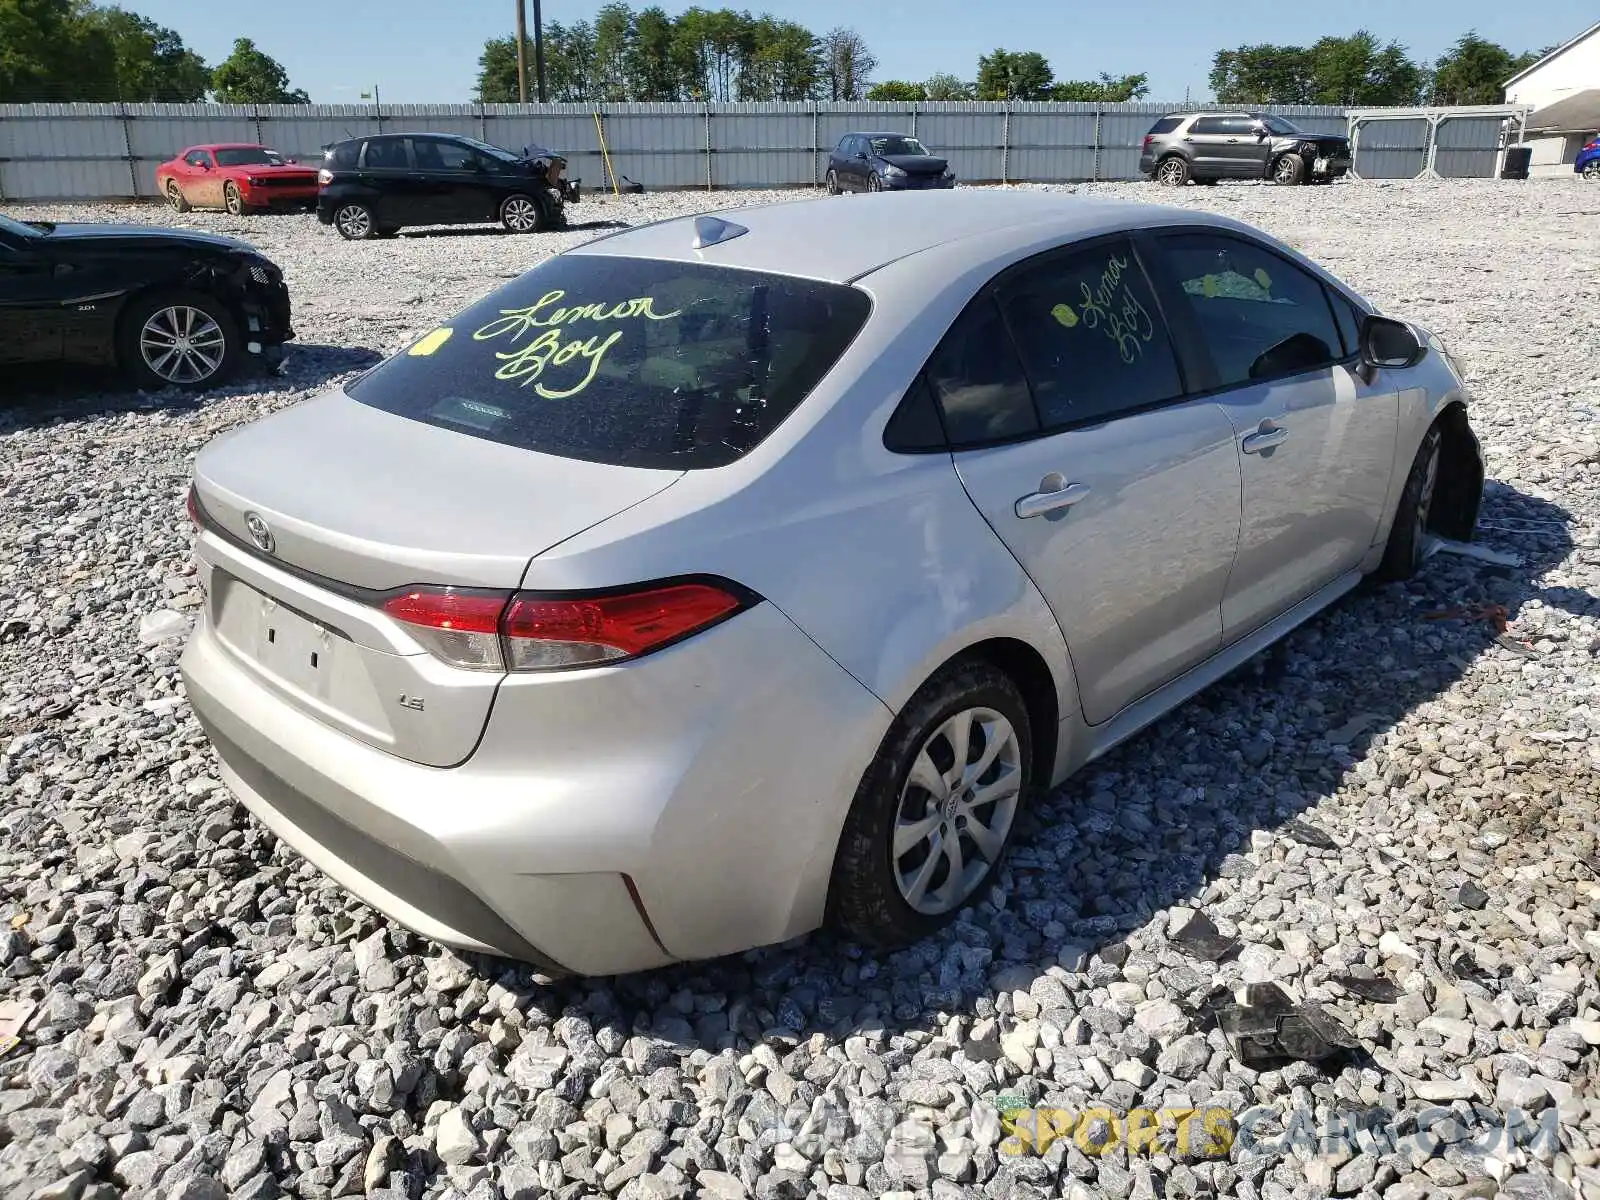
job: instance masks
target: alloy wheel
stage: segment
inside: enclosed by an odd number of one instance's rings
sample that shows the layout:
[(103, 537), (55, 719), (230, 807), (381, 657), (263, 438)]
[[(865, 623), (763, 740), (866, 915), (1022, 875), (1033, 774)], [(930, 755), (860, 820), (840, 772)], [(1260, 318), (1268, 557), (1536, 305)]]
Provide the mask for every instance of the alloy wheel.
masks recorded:
[(991, 708), (961, 709), (938, 726), (918, 751), (900, 796), (892, 833), (891, 859), (896, 886), (911, 909), (935, 917), (959, 907), (971, 897), (1003, 853), (1017, 812), (1023, 778), (1020, 741), (1009, 719)]
[(1585, 164), (1582, 174), (1584, 178), (1593, 180), (1600, 179), (1600, 158)]
[(1157, 175), (1159, 182), (1169, 186), (1175, 186), (1180, 185), (1184, 182), (1186, 173), (1184, 165), (1178, 159), (1169, 159), (1160, 166)]
[(229, 214), (237, 216), (243, 214), (244, 208), (242, 197), (236, 185), (230, 182), (226, 185), (224, 195), (226, 209)]
[(358, 205), (347, 205), (336, 212), (335, 221), (341, 233), (349, 239), (364, 239), (372, 233), (372, 216), (365, 207)]
[(536, 204), (530, 199), (523, 197), (512, 197), (505, 202), (502, 212), (503, 223), (512, 231), (520, 233), (531, 232), (537, 228), (539, 216)]
[(183, 212), (183, 199), (181, 191), (175, 182), (169, 182), (167, 189), (167, 196), (169, 203), (174, 210), (178, 212)]
[(1295, 181), (1295, 168), (1292, 156), (1286, 155), (1279, 160), (1275, 170), (1275, 178), (1277, 182), (1285, 184)]
[(144, 363), (157, 377), (174, 384), (192, 384), (202, 382), (217, 373), (222, 365), (227, 352), (226, 336), (218, 323), (204, 310), (186, 305), (171, 305), (157, 310), (149, 316), (140, 330), (139, 347)]

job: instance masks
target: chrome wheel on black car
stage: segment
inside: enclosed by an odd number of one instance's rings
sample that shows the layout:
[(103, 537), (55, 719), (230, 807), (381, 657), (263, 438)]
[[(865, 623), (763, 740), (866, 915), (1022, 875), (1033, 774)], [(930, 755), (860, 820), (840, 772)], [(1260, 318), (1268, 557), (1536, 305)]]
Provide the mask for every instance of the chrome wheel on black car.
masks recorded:
[(376, 225), (372, 211), (365, 204), (351, 203), (342, 206), (335, 211), (333, 223), (340, 235), (348, 240), (364, 240), (374, 236)]

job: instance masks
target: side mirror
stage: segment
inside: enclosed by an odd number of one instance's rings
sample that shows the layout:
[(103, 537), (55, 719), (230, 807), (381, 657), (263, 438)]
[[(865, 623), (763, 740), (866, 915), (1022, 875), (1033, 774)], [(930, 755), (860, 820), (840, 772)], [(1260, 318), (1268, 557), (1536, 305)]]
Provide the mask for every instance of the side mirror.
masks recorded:
[(1369, 367), (1399, 369), (1412, 367), (1424, 357), (1427, 349), (1409, 325), (1400, 321), (1382, 316), (1372, 315), (1364, 318), (1360, 326), (1359, 343), (1362, 362)]

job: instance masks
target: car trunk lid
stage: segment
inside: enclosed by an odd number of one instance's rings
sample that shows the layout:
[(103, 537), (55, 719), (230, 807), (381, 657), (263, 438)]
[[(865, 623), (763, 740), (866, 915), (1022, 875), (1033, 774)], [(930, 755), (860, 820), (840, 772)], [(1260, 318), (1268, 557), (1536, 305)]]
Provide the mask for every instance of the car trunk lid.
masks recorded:
[(441, 662), (380, 607), (385, 596), (418, 583), (514, 592), (532, 557), (669, 487), (682, 472), (604, 465), (507, 446), (392, 415), (333, 392), (221, 437), (201, 452), (194, 470), (195, 498), (203, 531), (198, 550), (209, 621), (244, 670), (287, 703), (371, 745), (429, 765), (450, 766), (469, 756), (483, 728), (502, 672), (465, 670)]

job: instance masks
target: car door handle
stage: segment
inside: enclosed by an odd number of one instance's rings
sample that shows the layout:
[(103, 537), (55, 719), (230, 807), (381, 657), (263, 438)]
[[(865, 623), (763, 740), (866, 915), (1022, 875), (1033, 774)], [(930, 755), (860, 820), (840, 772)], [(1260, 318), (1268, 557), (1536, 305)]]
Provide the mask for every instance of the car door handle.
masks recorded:
[(1014, 507), (1016, 516), (1024, 519), (1042, 515), (1072, 507), (1087, 497), (1091, 490), (1089, 486), (1081, 483), (1071, 483), (1054, 490), (1034, 492), (1017, 500)]
[(1269, 425), (1264, 422), (1262, 427), (1242, 439), (1241, 448), (1245, 454), (1256, 454), (1275, 447), (1286, 441), (1290, 432), (1283, 427)]
[(1237, 144), (1240, 140), (1237, 138), (1228, 138), (1227, 140), (1229, 144)]

